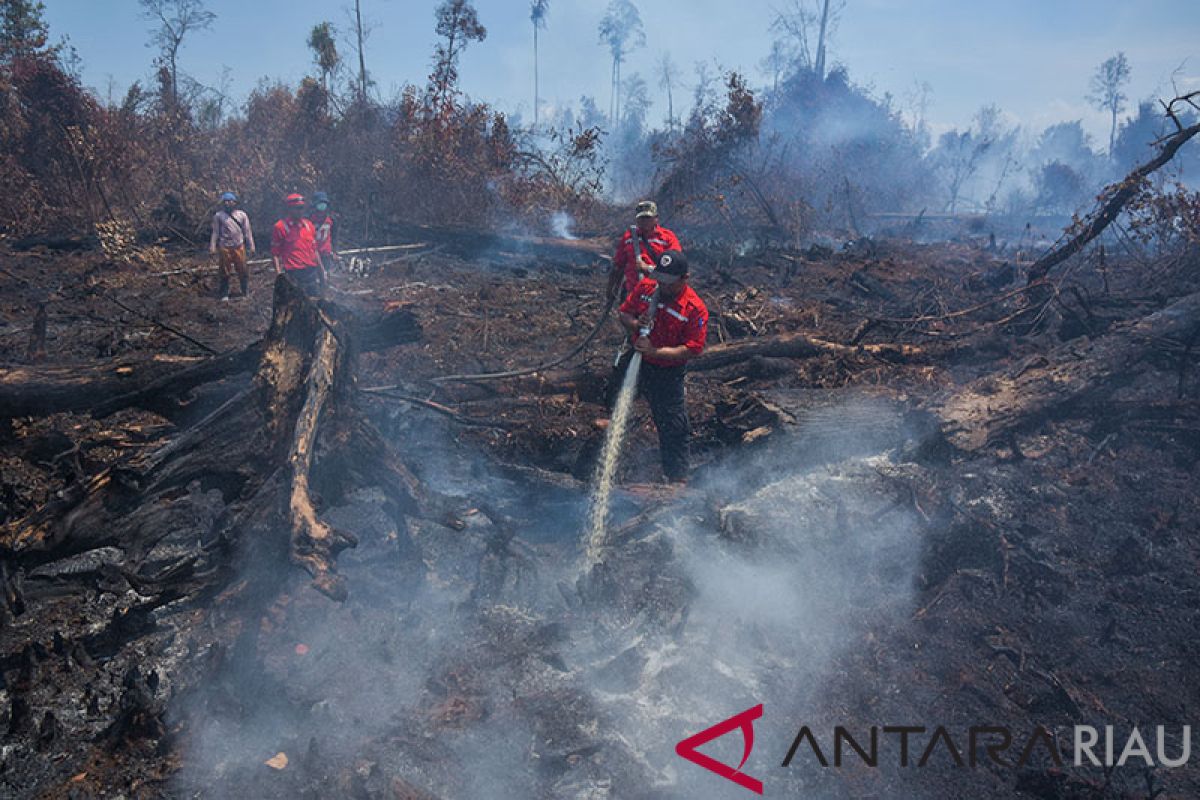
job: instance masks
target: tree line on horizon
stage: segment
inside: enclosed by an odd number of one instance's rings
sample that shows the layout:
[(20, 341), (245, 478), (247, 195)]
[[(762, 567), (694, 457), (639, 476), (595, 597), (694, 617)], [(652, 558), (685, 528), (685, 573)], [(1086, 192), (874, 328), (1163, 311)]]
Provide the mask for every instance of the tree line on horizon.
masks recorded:
[[(1107, 151), (1096, 148), (1078, 120), (1057, 123), (1036, 134), (1007, 123), (1001, 109), (984, 103), (969, 126), (931, 135), (926, 115), (931, 87), (920, 84), (903, 103), (854, 84), (846, 67), (828, 58), (845, 0), (789, 0), (769, 23), (773, 41), (760, 66), (769, 83), (755, 88), (746, 75), (699, 63), (687, 88), (669, 51), (658, 52), (652, 79), (624, 69), (632, 54), (647, 45), (640, 13), (633, 0), (611, 0), (601, 15), (596, 35), (611, 57), (612, 71), (607, 111), (595, 97), (583, 96), (576, 105), (546, 108), (539, 94), (538, 36), (550, 23), (550, 0), (531, 0), (534, 115), (530, 123), (464, 95), (458, 69), (464, 50), (486, 40), (487, 30), (471, 0), (441, 0), (434, 12), (435, 45), (428, 77), (385, 101), (377, 96), (369, 68), (363, 0), (352, 0), (345, 32), (329, 20), (315, 22), (306, 40), (314, 73), (295, 86), (263, 82), (239, 105), (229, 95), (227, 74), (217, 87), (206, 87), (179, 70), (180, 50), (216, 20), (201, 0), (139, 0), (156, 55), (153, 81), (134, 83), (120, 100), (103, 101), (81, 85), (77, 59), (67, 44), (52, 44), (40, 1), (3, 0), (0, 22), (0, 177), (15, 190), (0, 197), (0, 229), (9, 234), (119, 226), (129, 234), (197, 240), (220, 190), (235, 190), (253, 215), (272, 216), (285, 192), (330, 191), (352, 237), (368, 241), (395, 224), (457, 225), (545, 233), (554, 214), (566, 211), (585, 229), (602, 229), (615, 218), (611, 203), (653, 194), (678, 224), (799, 240), (818, 229), (855, 227), (856, 220), (875, 212), (947, 211), (1011, 216), (1076, 213), (1100, 187), (1144, 159), (1165, 129), (1165, 117), (1147, 100), (1122, 121), (1131, 66), (1122, 52), (1103, 62), (1093, 75), (1087, 96), (1112, 122)], [(1179, 167), (1190, 178), (1200, 166), (1194, 146)], [(665, 99), (664, 123), (652, 126), (648, 110)], [(690, 89), (690, 109), (676, 101)]]

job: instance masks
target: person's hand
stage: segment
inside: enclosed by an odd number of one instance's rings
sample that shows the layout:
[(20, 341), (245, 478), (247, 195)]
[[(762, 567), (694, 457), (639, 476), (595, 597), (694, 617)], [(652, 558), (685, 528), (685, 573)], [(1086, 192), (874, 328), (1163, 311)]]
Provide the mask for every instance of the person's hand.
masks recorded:
[(657, 348), (654, 347), (647, 336), (640, 336), (633, 342), (634, 350), (644, 355), (653, 355)]
[(639, 316), (637, 321), (640, 328), (650, 327), (652, 323), (652, 318), (649, 309), (648, 309)]
[(606, 297), (613, 297), (617, 296), (624, 276), (617, 270), (610, 271), (606, 287)]

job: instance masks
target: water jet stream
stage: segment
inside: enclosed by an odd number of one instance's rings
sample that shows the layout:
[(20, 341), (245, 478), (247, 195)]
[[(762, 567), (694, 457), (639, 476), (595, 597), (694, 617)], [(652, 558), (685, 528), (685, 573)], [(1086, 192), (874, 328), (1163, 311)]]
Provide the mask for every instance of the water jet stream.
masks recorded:
[(634, 352), (629, 363), (607, 432), (600, 462), (597, 469), (597, 476), (589, 514), (589, 535), (586, 552), (588, 566), (597, 564), (607, 544), (606, 529), (611, 494), (614, 483), (622, 445), (634, 401), (642, 358), (641, 353)]

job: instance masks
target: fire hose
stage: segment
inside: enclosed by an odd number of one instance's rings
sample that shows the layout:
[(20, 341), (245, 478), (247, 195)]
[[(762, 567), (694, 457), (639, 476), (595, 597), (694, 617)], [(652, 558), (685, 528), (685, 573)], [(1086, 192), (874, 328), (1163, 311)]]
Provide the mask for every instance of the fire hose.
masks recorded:
[[(590, 344), (600, 332), (617, 298), (617, 295), (610, 295), (599, 319), (594, 327), (583, 341), (568, 353), (557, 359), (533, 367), (501, 372), (477, 374), (462, 374), (436, 377), (431, 379), (430, 383), (471, 382), (503, 380), (538, 373), (560, 365), (574, 358)], [(640, 233), (635, 225), (630, 227), (633, 257), (638, 260), (641, 256)]]
[[(576, 347), (566, 354), (554, 360), (532, 367), (500, 372), (475, 374), (458, 374), (431, 378), (430, 382), (436, 384), (455, 382), (480, 382), (504, 380), (542, 372), (562, 364), (574, 358), (590, 345), (602, 329), (617, 298), (616, 294), (610, 294), (600, 317), (591, 331)], [(640, 258), (640, 233), (635, 226), (631, 226), (631, 238), (634, 258)], [(657, 291), (653, 306), (657, 306)]]
[(508, 379), (533, 374), (547, 370), (567, 362), (583, 351), (596, 337), (600, 332), (610, 313), (616, 300), (617, 295), (610, 295), (603, 310), (596, 324), (583, 341), (565, 355), (552, 361), (533, 367), (501, 372), (470, 375), (464, 374), (435, 377), (430, 380), (433, 383), (491, 381)]

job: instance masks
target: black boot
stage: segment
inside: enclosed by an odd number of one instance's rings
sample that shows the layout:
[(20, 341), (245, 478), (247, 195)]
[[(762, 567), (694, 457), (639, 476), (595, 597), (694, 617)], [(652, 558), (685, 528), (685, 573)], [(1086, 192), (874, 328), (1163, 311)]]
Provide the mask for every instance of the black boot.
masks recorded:
[(228, 276), (222, 275), (220, 279), (219, 295), (220, 299), (225, 300), (229, 299), (229, 281)]
[(248, 276), (240, 276), (241, 295), (244, 297), (248, 296)]

